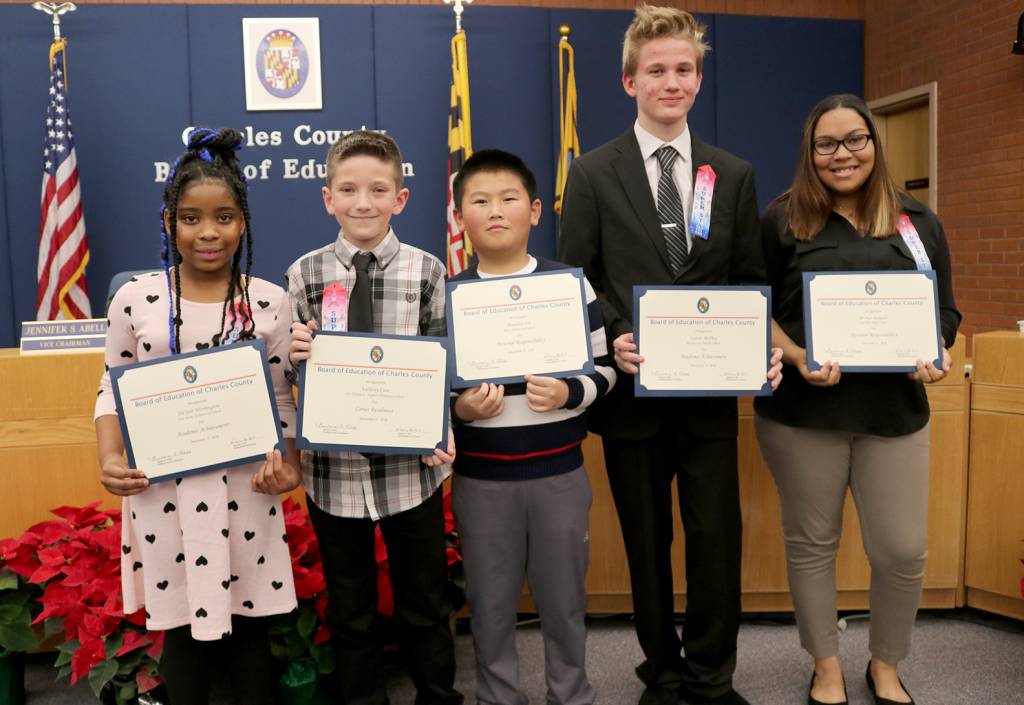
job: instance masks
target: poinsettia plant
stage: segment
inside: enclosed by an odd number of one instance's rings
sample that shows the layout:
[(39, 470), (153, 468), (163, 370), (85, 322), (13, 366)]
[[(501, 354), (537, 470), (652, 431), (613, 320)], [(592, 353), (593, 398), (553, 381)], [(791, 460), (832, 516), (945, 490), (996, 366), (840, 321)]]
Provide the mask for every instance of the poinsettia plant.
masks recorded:
[[(59, 637), (58, 678), (87, 679), (100, 700), (118, 705), (154, 702), (149, 696), (159, 684), (158, 667), (164, 633), (146, 631), (144, 610), (125, 615), (121, 598), (121, 511), (99, 509), (97, 502), (82, 508), (62, 507), (51, 511), (58, 518), (34, 525), (18, 538), (0, 541), (0, 648), (24, 650), (38, 645), (31, 625), (42, 624), (45, 638)], [(333, 672), (335, 664), (325, 617), (327, 601), (326, 586), (318, 543), (305, 508), (288, 498), (282, 505), (299, 609), (272, 618), (271, 637), (273, 654), (285, 664), (281, 684), (293, 704), (313, 702), (321, 676)], [(445, 495), (445, 526), (451, 593), (456, 609), (464, 602), (458, 538), (450, 504), (450, 494)], [(378, 612), (390, 616), (394, 608), (385, 546), (378, 530), (376, 552), (378, 564)]]
[(283, 513), (294, 578), (298, 609), (288, 614), (275, 616), (270, 630), (272, 651), (275, 657), (285, 663), (280, 685), (292, 703), (311, 703), (321, 676), (333, 672), (335, 664), (325, 620), (327, 599), (326, 586), (317, 540), (307, 513), (300, 505), (290, 499), (283, 501)]
[(46, 637), (61, 635), (57, 660), (58, 678), (70, 676), (72, 684), (86, 677), (97, 697), (118, 705), (139, 701), (139, 695), (155, 688), (159, 683), (157, 664), (162, 646), (163, 632), (146, 632), (144, 612), (124, 615), (120, 585), (120, 511), (98, 510), (98, 502), (82, 508), (61, 507), (51, 512), (59, 518), (34, 525), (18, 538), (0, 541), (0, 559), (8, 569), (43, 590), (37, 601), (43, 606), (32, 624), (43, 623)]

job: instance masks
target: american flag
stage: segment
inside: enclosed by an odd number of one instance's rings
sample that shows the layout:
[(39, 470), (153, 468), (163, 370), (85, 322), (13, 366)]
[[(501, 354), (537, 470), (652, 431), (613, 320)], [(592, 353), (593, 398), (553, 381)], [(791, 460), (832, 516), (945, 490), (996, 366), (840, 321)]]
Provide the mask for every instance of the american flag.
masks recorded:
[(74, 319), (89, 318), (91, 314), (84, 271), (90, 259), (84, 219), (82, 212), (77, 164), (66, 92), (67, 82), (64, 39), (54, 40), (50, 50), (50, 74), (49, 101), (45, 125), (44, 152), (44, 172), (42, 181), (40, 239), (37, 274), (38, 284), (36, 320)]

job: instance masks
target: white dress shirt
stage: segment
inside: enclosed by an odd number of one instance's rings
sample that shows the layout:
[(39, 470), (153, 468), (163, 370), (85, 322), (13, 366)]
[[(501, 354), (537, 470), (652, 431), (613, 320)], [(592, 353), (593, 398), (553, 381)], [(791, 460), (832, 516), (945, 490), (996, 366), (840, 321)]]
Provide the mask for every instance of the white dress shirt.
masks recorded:
[(687, 125), (680, 135), (670, 142), (664, 141), (642, 128), (637, 120), (634, 126), (635, 133), (644, 162), (645, 169), (654, 201), (657, 206), (658, 183), (661, 171), (655, 152), (661, 147), (667, 145), (674, 147), (679, 155), (673, 167), (673, 175), (687, 219), (684, 228), (688, 251), (692, 248), (692, 237), (689, 227), (689, 221), (692, 205), (693, 196), (691, 135)]

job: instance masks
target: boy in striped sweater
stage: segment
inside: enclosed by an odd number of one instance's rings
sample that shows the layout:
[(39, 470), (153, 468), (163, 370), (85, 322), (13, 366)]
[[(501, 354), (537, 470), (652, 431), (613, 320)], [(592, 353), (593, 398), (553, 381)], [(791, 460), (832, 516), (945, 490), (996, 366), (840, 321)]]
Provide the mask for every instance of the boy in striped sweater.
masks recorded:
[[(461, 537), (477, 664), (477, 702), (481, 705), (526, 705), (527, 698), (519, 683), (515, 630), (519, 597), (525, 576), (540, 617), (546, 657), (547, 705), (590, 705), (596, 698), (585, 671), (585, 577), (588, 559), (588, 520), (591, 492), (580, 445), (586, 436), (585, 409), (614, 385), (617, 376), (607, 347), (601, 310), (590, 284), (585, 282), (595, 373), (564, 379), (528, 375), (525, 383), (501, 385), (487, 383), (453, 394), (452, 415), (458, 452), (454, 465), (453, 504)], [(567, 265), (531, 256), (526, 249), (531, 227), (538, 224), (541, 210), (534, 175), (519, 157), (499, 150), (482, 150), (470, 157), (452, 183), (457, 222), (469, 237), (478, 256), (478, 264), (461, 273), (455, 281), (567, 269)]]

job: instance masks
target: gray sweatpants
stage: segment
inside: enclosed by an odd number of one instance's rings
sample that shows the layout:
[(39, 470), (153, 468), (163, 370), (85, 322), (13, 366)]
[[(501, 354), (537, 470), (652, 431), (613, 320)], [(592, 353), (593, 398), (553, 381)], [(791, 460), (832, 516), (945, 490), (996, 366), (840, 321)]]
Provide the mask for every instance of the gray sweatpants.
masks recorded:
[(519, 598), (526, 577), (540, 618), (545, 651), (545, 669), (548, 705), (590, 705), (596, 698), (585, 671), (585, 578), (588, 561), (588, 516), (592, 498), (590, 485), (584, 467), (572, 472), (534, 480), (514, 481), (477, 480), (456, 474), (453, 483), (453, 508), (460, 534), (477, 665), (477, 702), (481, 705), (526, 705), (529, 700), (520, 686), (515, 631)]
[(860, 521), (863, 544), (871, 566), (870, 602), (871, 614), (869, 648), (874, 658), (896, 664), (909, 654), (912, 629), (922, 591), (927, 545), (927, 520), (930, 424), (914, 433), (893, 438), (786, 426), (755, 414), (755, 427), (762, 453), (775, 480), (780, 496), (789, 580), (802, 645), (815, 659), (838, 655), (836, 571), (835, 564), (842, 528), (844, 500), (848, 486), (852, 492)]

